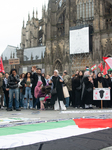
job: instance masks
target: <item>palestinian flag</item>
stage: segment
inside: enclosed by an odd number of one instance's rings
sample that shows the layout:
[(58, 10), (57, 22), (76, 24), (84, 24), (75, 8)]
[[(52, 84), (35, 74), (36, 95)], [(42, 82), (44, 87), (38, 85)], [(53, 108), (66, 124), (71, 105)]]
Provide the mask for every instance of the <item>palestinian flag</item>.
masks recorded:
[(96, 70), (97, 68), (96, 64), (94, 64), (91, 68), (92, 71)]
[(112, 69), (112, 57), (103, 57), (103, 59), (105, 62), (105, 64), (106, 62), (111, 69)]
[(77, 119), (61, 121), (57, 122), (50, 122), (34, 124), (29, 125), (17, 126), (5, 128), (0, 128), (0, 149), (15, 150), (76, 150), (99, 150), (107, 147), (112, 146), (112, 119), (84, 119), (80, 118), (82, 119)]

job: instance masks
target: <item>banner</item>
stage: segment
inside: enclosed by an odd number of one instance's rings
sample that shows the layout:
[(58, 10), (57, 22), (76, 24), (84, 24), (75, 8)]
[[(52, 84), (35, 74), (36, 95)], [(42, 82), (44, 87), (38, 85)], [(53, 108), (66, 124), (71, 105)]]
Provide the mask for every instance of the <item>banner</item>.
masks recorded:
[(95, 88), (93, 91), (93, 100), (110, 100), (110, 89), (108, 88)]

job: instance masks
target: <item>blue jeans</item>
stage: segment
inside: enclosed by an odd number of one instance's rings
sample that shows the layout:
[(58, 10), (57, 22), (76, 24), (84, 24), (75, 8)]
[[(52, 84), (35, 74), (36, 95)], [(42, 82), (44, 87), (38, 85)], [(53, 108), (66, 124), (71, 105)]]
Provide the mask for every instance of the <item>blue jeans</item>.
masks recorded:
[(69, 97), (65, 98), (66, 103), (66, 107), (69, 107)]
[(28, 97), (29, 99), (29, 107), (32, 108), (33, 106), (33, 98), (31, 92), (31, 88), (30, 87), (26, 87), (25, 89), (24, 102), (24, 108), (27, 108), (28, 106)]
[(9, 109), (13, 108), (12, 107), (13, 101), (14, 97), (13, 99), (13, 95), (15, 92), (15, 108), (18, 109), (19, 107), (19, 89), (17, 88), (15, 89), (9, 89)]
[(4, 93), (4, 105), (6, 108), (6, 98)]
[(24, 94), (23, 96), (22, 92), (20, 92), (20, 107), (24, 107)]

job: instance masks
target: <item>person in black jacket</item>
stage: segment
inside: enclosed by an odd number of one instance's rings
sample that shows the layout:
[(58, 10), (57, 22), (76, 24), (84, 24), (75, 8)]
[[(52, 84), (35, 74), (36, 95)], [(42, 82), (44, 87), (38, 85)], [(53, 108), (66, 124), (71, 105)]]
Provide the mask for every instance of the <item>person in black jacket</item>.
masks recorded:
[(93, 98), (93, 80), (91, 76), (90, 77), (90, 72), (88, 71), (87, 70), (84, 74), (84, 76), (82, 84), (82, 104), (85, 109), (92, 109), (93, 107), (92, 108)]
[(81, 98), (82, 90), (82, 86), (83, 72), (81, 71), (80, 70), (77, 76), (74, 80), (74, 89), (75, 95), (74, 93), (75, 97), (75, 108), (81, 108)]
[(6, 110), (11, 111), (12, 111), (13, 96), (14, 92), (15, 94), (15, 106), (16, 104), (15, 108), (16, 106), (16, 111), (20, 111), (19, 106), (19, 91), (18, 84), (20, 80), (19, 79), (19, 75), (17, 75), (17, 70), (16, 69), (12, 69), (9, 76), (8, 80), (9, 90), (9, 108)]
[(3, 87), (5, 96), (6, 102), (6, 106), (8, 110), (9, 102), (9, 89), (8, 80), (9, 74), (7, 73), (5, 73), (4, 84), (4, 89)]
[[(34, 91), (38, 81), (42, 81), (44, 87), (46, 84), (46, 82), (44, 77), (42, 75), (40, 67), (39, 69), (38, 67), (37, 71), (35, 66), (32, 67), (32, 73), (33, 71), (32, 75), (33, 81), (32, 89), (33, 97), (33, 108), (35, 108), (36, 107), (35, 103), (36, 105), (36, 100), (34, 96)], [(37, 102), (37, 109), (40, 109), (40, 101)]]

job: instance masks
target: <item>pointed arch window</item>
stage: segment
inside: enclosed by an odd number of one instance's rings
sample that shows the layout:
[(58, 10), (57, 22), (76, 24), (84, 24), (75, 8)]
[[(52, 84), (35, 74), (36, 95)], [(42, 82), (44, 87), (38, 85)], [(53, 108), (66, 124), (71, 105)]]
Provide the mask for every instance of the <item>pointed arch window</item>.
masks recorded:
[(83, 18), (83, 19), (87, 18), (86, 19), (93, 17), (94, 17), (94, 1), (92, 0), (87, 0), (89, 1), (85, 1), (87, 2), (85, 3), (81, 1), (77, 4), (77, 19)]

